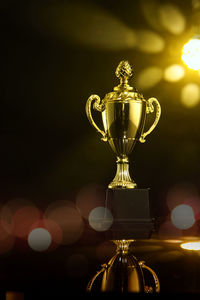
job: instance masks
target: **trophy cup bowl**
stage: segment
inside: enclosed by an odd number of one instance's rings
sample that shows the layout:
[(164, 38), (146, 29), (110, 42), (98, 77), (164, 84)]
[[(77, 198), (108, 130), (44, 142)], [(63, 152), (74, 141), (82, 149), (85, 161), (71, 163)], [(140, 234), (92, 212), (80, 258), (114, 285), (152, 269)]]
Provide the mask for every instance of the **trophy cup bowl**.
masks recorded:
[[(132, 69), (130, 65), (127, 61), (121, 61), (116, 70), (116, 75), (120, 80), (120, 84), (114, 88), (114, 91), (107, 94), (102, 101), (98, 95), (91, 95), (88, 99), (86, 105), (86, 113), (90, 122), (102, 136), (102, 140), (108, 142), (110, 146), (116, 155), (117, 159), (117, 169), (115, 177), (108, 187), (112, 189), (121, 188), (131, 189), (136, 188), (136, 184), (129, 174), (129, 156), (133, 149), (137, 141), (145, 142), (145, 137), (153, 131), (159, 120), (161, 113), (161, 108), (157, 98), (152, 98), (145, 100), (142, 94), (138, 93), (137, 90), (128, 85), (128, 80), (132, 75)], [(92, 102), (93, 104), (93, 109), (101, 112), (104, 130), (101, 130), (96, 124), (92, 116)], [(145, 121), (147, 114), (154, 112), (154, 105), (156, 109), (155, 119), (148, 131), (144, 132)]]

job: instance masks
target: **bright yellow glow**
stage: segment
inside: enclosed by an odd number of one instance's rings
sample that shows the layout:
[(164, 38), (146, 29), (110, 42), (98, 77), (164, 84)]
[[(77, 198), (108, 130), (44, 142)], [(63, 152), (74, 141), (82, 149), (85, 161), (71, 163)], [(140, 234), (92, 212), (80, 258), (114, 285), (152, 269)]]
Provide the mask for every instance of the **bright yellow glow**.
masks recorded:
[(165, 69), (164, 74), (164, 79), (167, 81), (172, 82), (176, 82), (183, 78), (185, 74), (184, 68), (180, 65), (176, 64), (174, 64), (170, 66)]
[(136, 35), (137, 39), (136, 45), (137, 49), (143, 52), (150, 53), (159, 53), (164, 50), (165, 45), (165, 41), (162, 37), (162, 36), (154, 32), (155, 31), (147, 30), (140, 29), (136, 31)]
[(137, 79), (137, 84), (138, 88), (143, 89), (148, 89), (154, 86), (159, 83), (162, 78), (163, 73), (162, 69), (154, 66), (143, 69), (140, 73)]
[(200, 251), (200, 241), (195, 241), (197, 242), (187, 242), (183, 243), (179, 246), (182, 246), (180, 247), (186, 250)]
[(195, 107), (198, 103), (199, 105), (200, 97), (200, 90), (199, 85), (198, 85), (195, 83), (188, 83), (182, 88), (181, 93), (181, 100), (182, 104), (188, 108), (190, 108)]
[(166, 4), (162, 4), (159, 9), (159, 16), (161, 23), (166, 30), (173, 34), (180, 34), (184, 31), (185, 27), (185, 18), (181, 12), (178, 7), (173, 4), (168, 4), (167, 2)]
[(187, 43), (184, 46), (182, 52), (182, 58), (185, 64), (191, 69), (195, 70), (199, 70), (200, 68), (200, 39), (195, 38), (197, 39), (192, 39)]

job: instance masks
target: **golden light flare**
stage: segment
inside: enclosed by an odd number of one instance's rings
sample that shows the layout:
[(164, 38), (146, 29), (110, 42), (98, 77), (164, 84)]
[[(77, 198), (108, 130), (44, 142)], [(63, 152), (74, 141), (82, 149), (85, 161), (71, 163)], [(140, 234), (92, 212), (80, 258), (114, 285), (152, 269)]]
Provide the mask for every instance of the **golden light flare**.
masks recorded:
[(176, 35), (180, 34), (185, 30), (186, 24), (186, 19), (179, 7), (178, 7), (174, 4), (170, 3), (166, 3), (162, 4), (159, 1), (155, 0), (141, 0), (141, 9), (146, 20), (152, 28), (159, 31), (162, 29), (164, 29), (172, 34)]
[(198, 84), (194, 83), (188, 83), (182, 88), (181, 93), (181, 102), (184, 106), (188, 108), (192, 108), (198, 105), (200, 101), (200, 88)]
[(193, 70), (200, 70), (200, 39), (198, 38), (194, 38), (190, 40), (183, 46), (182, 53), (182, 59), (184, 62), (188, 67), (189, 68)]
[[(135, 47), (136, 37), (134, 30), (125, 24), (118, 18), (101, 7), (92, 3), (80, 3), (78, 5), (72, 1), (70, 4), (66, 2), (48, 5), (48, 9), (47, 10), (46, 5), (34, 3), (32, 9), (33, 16), (31, 20), (34, 27), (53, 38), (58, 38), (64, 41), (71, 40), (72, 42), (87, 46), (105, 50), (121, 50)], [(78, 26), (75, 25), (76, 19), (77, 21)]]
[(172, 34), (177, 35), (182, 33), (185, 29), (186, 22), (185, 19), (184, 15), (181, 12), (179, 8), (175, 5), (170, 3), (165, 3), (167, 4), (162, 4), (159, 8), (159, 16), (161, 24), (164, 28)]
[(184, 69), (181, 65), (177, 64), (173, 64), (169, 66), (164, 70), (164, 74), (163, 76), (166, 81), (171, 82), (176, 82), (180, 80), (184, 77), (185, 73), (185, 70)]
[(157, 84), (162, 80), (163, 72), (161, 68), (155, 66), (151, 66), (144, 69), (139, 73), (137, 80), (137, 87), (143, 90), (148, 89), (155, 86)]
[(181, 248), (186, 250), (195, 251), (200, 251), (200, 241), (195, 241), (191, 242), (185, 242), (180, 245)]
[(137, 40), (136, 43), (136, 48), (141, 51), (144, 52), (152, 54), (157, 53), (159, 53), (163, 51), (165, 46), (165, 41), (162, 37), (162, 36), (155, 32), (150, 30), (142, 29), (140, 29), (136, 31)]

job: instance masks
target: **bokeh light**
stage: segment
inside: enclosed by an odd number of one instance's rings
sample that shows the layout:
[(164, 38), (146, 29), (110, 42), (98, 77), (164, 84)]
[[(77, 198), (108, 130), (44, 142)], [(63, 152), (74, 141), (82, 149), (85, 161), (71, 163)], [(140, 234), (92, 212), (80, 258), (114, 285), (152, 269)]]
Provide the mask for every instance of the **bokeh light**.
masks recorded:
[(182, 248), (186, 250), (195, 251), (200, 251), (200, 241), (194, 241), (192, 242), (185, 242), (180, 245), (181, 247)]
[(196, 186), (192, 184), (185, 182), (177, 184), (176, 184), (170, 188), (167, 194), (166, 201), (168, 208), (171, 210), (177, 206), (181, 204), (187, 204), (191, 206), (195, 212), (195, 215), (199, 213), (200, 211), (200, 204), (198, 190)]
[(3, 224), (4, 228), (8, 233), (21, 238), (26, 237), (30, 229), (31, 225), (35, 222), (40, 219), (42, 213), (30, 200), (22, 198), (15, 198), (6, 202), (3, 206), (0, 211), (0, 218), (4, 221)]
[(9, 234), (7, 230), (5, 230), (5, 228), (9, 228), (9, 224), (5, 221), (4, 220), (0, 220), (0, 254), (3, 254), (11, 250), (13, 247), (15, 243), (15, 237), (13, 235)]
[(29, 233), (28, 238), (28, 243), (31, 249), (32, 249), (35, 251), (41, 252), (46, 251), (49, 247), (51, 243), (52, 239), (50, 234), (47, 229), (41, 228), (35, 228)]
[(113, 218), (112, 214), (108, 208), (104, 207), (96, 207), (90, 212), (88, 220), (89, 220), (89, 223), (92, 228), (97, 231), (104, 231), (108, 230), (111, 226), (113, 222)]
[(13, 228), (13, 233), (16, 237), (25, 238), (28, 234), (33, 223), (34, 223), (40, 219), (42, 214), (38, 208), (33, 206), (24, 206), (26, 207), (19, 208), (15, 213), (13, 216), (12, 220)]
[(92, 184), (94, 185), (88, 185), (83, 187), (78, 193), (76, 199), (76, 205), (80, 212), (83, 217), (87, 219), (91, 211), (92, 210), (96, 207), (103, 206), (105, 202), (105, 187), (97, 184)]
[(183, 78), (185, 74), (185, 72), (184, 68), (180, 65), (176, 64), (175, 64), (168, 66), (164, 71), (164, 79), (169, 82), (176, 82)]
[(182, 88), (181, 93), (181, 102), (184, 106), (188, 108), (192, 108), (199, 104), (200, 100), (200, 88), (198, 84), (194, 83), (188, 83)]
[(137, 87), (144, 90), (147, 89), (148, 89), (154, 86), (160, 82), (162, 78), (163, 74), (163, 73), (162, 69), (158, 67), (152, 66), (153, 67), (148, 67), (142, 70), (139, 74), (137, 80)]
[[(13, 219), (13, 217), (17, 210), (22, 208), (23, 207), (30, 206), (34, 206), (32, 202), (30, 200), (23, 198), (14, 198), (9, 200), (2, 206), (2, 207), (0, 211), (0, 215), (1, 219), (2, 219), (11, 225), (12, 225)], [(10, 232), (10, 228), (4, 228)]]
[(177, 35), (182, 33), (185, 29), (186, 21), (185, 23), (185, 18), (178, 7), (175, 5), (171, 3), (168, 3), (160, 5), (159, 10), (159, 15), (160, 21), (163, 27), (172, 34), (173, 34)]
[(157, 1), (153, 0), (142, 0), (140, 1), (141, 9), (142, 11), (145, 19), (152, 28), (156, 30), (160, 30), (161, 27), (159, 15), (159, 4)]
[(136, 31), (137, 38), (137, 42), (136, 47), (137, 49), (143, 52), (150, 53), (159, 53), (164, 50), (165, 44), (165, 42), (163, 38), (157, 33), (153, 31), (149, 30), (146, 30), (140, 29)]
[(24, 294), (23, 292), (13, 291), (6, 291), (5, 296), (5, 300), (24, 300)]
[(181, 204), (177, 206), (171, 211), (171, 220), (174, 226), (180, 229), (187, 229), (193, 226), (195, 222), (195, 219), (194, 212), (191, 206), (186, 204)]
[(48, 251), (52, 251), (56, 249), (56, 248), (62, 244), (63, 237), (63, 233), (62, 230), (58, 224), (54, 221), (50, 219), (47, 219), (43, 217), (43, 218), (38, 221), (32, 225), (31, 230), (31, 231), (37, 228), (43, 228), (47, 230), (50, 234), (52, 239), (50, 247), (49, 246)]
[[(75, 3), (66, 2), (48, 5), (48, 11), (45, 5), (38, 5), (36, 1), (32, 10), (33, 16), (32, 21), (32, 25), (40, 30), (42, 29), (42, 33), (49, 35), (52, 38), (58, 38), (64, 41), (71, 40), (76, 43), (83, 45), (100, 49), (111, 50), (119, 50), (133, 48), (135, 47), (136, 37), (134, 30), (130, 28), (119, 19), (100, 6), (93, 4), (79, 2), (79, 6)], [(75, 14), (78, 21), (78, 26), (74, 26), (74, 18)], [(89, 23), (85, 21), (89, 19)]]
[(75, 243), (81, 236), (83, 232), (84, 228), (84, 223), (82, 217), (79, 212), (75, 205), (72, 201), (62, 200), (64, 201), (57, 201), (49, 205), (44, 214), (46, 219), (52, 220), (57, 223), (62, 230), (63, 235), (62, 242), (65, 245)]
[(182, 50), (182, 58), (185, 64), (191, 69), (195, 70), (199, 70), (200, 68), (200, 39), (196, 38), (189, 40), (188, 43), (185, 44)]

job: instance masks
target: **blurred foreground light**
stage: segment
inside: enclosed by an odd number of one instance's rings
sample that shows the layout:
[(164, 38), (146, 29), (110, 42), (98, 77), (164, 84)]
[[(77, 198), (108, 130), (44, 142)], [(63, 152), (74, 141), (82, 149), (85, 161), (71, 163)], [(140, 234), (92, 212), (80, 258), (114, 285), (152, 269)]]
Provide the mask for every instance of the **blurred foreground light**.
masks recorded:
[(37, 228), (43, 228), (47, 230), (50, 234), (52, 239), (50, 247), (49, 246), (48, 251), (52, 251), (54, 250), (62, 244), (63, 237), (63, 233), (61, 228), (60, 227), (55, 221), (48, 219), (47, 219), (43, 217), (43, 218), (38, 221), (32, 225), (31, 230), (29, 231), (31, 231)]
[(186, 250), (200, 251), (200, 241), (196, 241), (194, 242), (187, 242), (183, 243), (179, 246), (182, 246), (180, 247)]
[(165, 42), (163, 38), (158, 34), (153, 31), (147, 30), (137, 30), (136, 35), (137, 33), (137, 42), (136, 46), (139, 50), (144, 52), (153, 54), (154, 53), (159, 53), (164, 50), (165, 44)]
[(195, 83), (189, 83), (184, 86), (181, 91), (181, 101), (183, 105), (189, 108), (195, 107), (200, 101), (200, 90), (199, 85), (198, 85)]
[(6, 291), (5, 299), (8, 300), (24, 300), (24, 293), (22, 292), (10, 291)]
[(188, 41), (184, 46), (182, 50), (182, 58), (184, 62), (188, 67), (189, 68), (195, 70), (200, 70), (200, 39), (198, 38), (194, 38)]
[(112, 214), (109, 209), (108, 209), (105, 207), (96, 207), (90, 212), (89, 217), (89, 223), (92, 228), (97, 231), (105, 231), (109, 229), (113, 222), (113, 218)]
[(163, 73), (161, 69), (157, 67), (153, 66), (151, 67), (146, 68), (140, 72), (138, 77), (137, 80), (137, 84), (138, 88), (144, 89), (148, 89), (154, 86), (160, 82), (162, 78)]
[(62, 244), (66, 245), (69, 244), (75, 243), (81, 236), (83, 232), (84, 228), (84, 223), (81, 215), (74, 203), (71, 201), (60, 200), (62, 201), (56, 201), (48, 206), (48, 207), (45, 212), (45, 218), (49, 220), (52, 220), (58, 224), (62, 231)]
[(162, 5), (161, 5), (159, 9), (159, 16), (162, 26), (171, 33), (176, 35), (180, 34), (184, 31), (185, 27), (185, 18), (178, 7), (176, 5), (167, 3)]
[(92, 184), (94, 185), (88, 185), (83, 187), (78, 193), (76, 199), (76, 206), (80, 212), (82, 216), (83, 217), (87, 219), (89, 219), (88, 218), (90, 211), (96, 207), (103, 206), (103, 205), (105, 201), (105, 189), (103, 186), (96, 184)]
[(13, 226), (13, 235), (17, 237), (23, 238), (27, 237), (27, 236), (30, 231), (32, 224), (36, 222), (40, 219), (42, 213), (40, 211), (37, 207), (31, 206), (26, 206), (17, 210), (13, 216), (12, 222)]
[(41, 252), (46, 251), (49, 247), (51, 243), (52, 239), (50, 234), (47, 229), (41, 228), (36, 228), (31, 231), (28, 237), (28, 243), (31, 249), (32, 249), (35, 251)]
[(165, 69), (164, 74), (164, 79), (169, 82), (176, 82), (183, 78), (185, 74), (184, 68), (180, 65), (176, 64), (174, 64), (170, 66)]
[(46, 5), (41, 2), (33, 1), (32, 14), (32, 24), (41, 31), (41, 30), (52, 38), (58, 38), (64, 41), (70, 40), (79, 44), (105, 50), (116, 50), (131, 49), (135, 47), (136, 37), (134, 30), (126, 25), (118, 18), (101, 7), (102, 6), (95, 5), (94, 1), (84, 3), (75, 1), (53, 2), (49, 4), (47, 9)]
[(200, 213), (200, 203), (198, 191), (197, 187), (193, 184), (187, 183), (188, 182), (184, 182), (182, 183), (176, 184), (170, 188), (168, 192), (166, 201), (167, 205), (170, 210), (170, 211), (177, 206), (184, 203), (189, 205), (193, 208), (195, 215)]
[(145, 19), (152, 28), (159, 31), (161, 27), (159, 15), (158, 11), (159, 7), (159, 3), (157, 1), (153, 0), (141, 0), (139, 2), (141, 6), (141, 10), (143, 14)]
[(1, 254), (5, 253), (9, 251), (13, 248), (15, 241), (15, 237), (13, 235), (9, 234), (7, 230), (5, 230), (5, 228), (9, 228), (9, 224), (5, 221), (0, 219), (0, 254)]
[(177, 206), (172, 210), (171, 215), (171, 220), (174, 226), (180, 229), (188, 229), (193, 226), (195, 222), (195, 218), (193, 209), (191, 206), (184, 204), (182, 204)]

